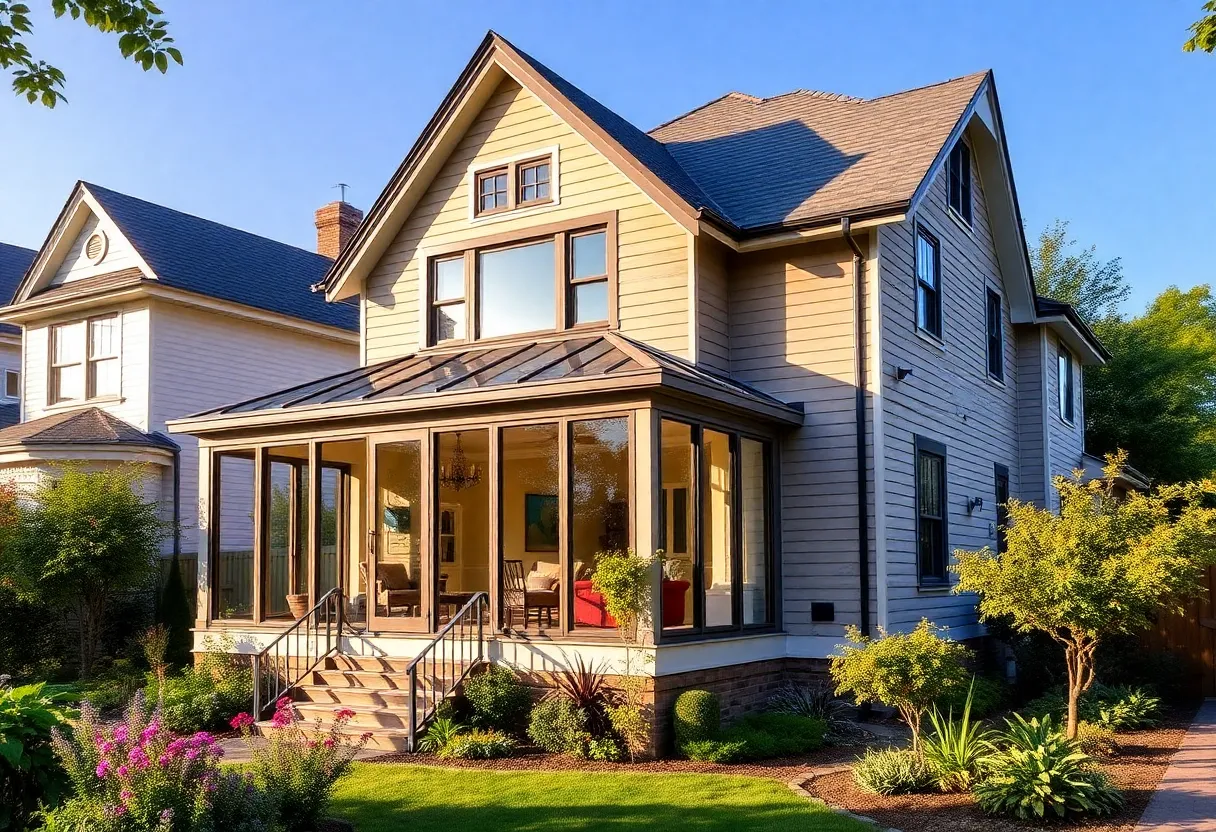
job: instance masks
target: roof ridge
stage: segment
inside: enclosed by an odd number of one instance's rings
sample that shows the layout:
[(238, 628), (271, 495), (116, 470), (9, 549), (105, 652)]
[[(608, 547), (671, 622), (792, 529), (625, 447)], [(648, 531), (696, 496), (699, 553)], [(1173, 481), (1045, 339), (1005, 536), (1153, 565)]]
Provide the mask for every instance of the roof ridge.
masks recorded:
[(923, 91), (928, 89), (982, 76), (987, 76), (992, 70), (983, 70), (958, 76), (944, 80), (906, 89), (865, 100), (870, 103), (907, 94)]
[(727, 98), (741, 98), (745, 100), (749, 100), (755, 103), (759, 101), (757, 97), (744, 93), (736, 91), (730, 91), (665, 121), (646, 131), (648, 136), (659, 130)]

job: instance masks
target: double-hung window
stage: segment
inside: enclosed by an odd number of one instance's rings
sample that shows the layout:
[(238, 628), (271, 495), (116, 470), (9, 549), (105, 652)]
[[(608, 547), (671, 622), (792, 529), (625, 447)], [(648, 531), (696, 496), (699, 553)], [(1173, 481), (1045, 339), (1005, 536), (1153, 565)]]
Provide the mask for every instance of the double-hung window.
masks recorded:
[(1070, 352), (1061, 344), (1058, 349), (1058, 389), (1060, 417), (1069, 424), (1074, 424), (1075, 418), (1074, 363)]
[(119, 331), (117, 314), (57, 325), (51, 328), (50, 404), (116, 396), (120, 393), (119, 352), (118, 347)]
[(986, 298), (987, 370), (989, 376), (998, 381), (1003, 381), (1004, 375), (1003, 323), (1001, 295), (990, 289), (986, 289)]
[(940, 443), (918, 436), (915, 441), (915, 458), (918, 558), (918, 570), (919, 580), (922, 585), (943, 584), (947, 582), (948, 510), (946, 495), (946, 447)]
[(918, 227), (916, 235), (916, 278), (917, 284), (916, 301), (917, 325), (919, 329), (937, 338), (942, 337), (942, 313), (940, 247), (939, 240), (922, 227)]
[(948, 195), (948, 204), (951, 211), (970, 227), (972, 220), (972, 193), (971, 160), (969, 147), (960, 139), (950, 152), (947, 163)]
[(612, 321), (614, 308), (615, 224), (613, 215), (603, 215), (589, 223), (566, 224), (549, 233), (517, 241), (487, 240), (488, 244), (434, 256), (429, 263), (429, 343), (466, 342), (564, 330), (576, 326), (606, 326)]

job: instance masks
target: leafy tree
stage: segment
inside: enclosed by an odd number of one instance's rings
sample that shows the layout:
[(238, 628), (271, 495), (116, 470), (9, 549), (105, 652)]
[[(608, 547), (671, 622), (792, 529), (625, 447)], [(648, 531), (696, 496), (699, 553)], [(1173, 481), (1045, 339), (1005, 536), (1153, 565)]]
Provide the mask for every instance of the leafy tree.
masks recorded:
[[(51, 0), (50, 5), (56, 18), (66, 15), (104, 33), (118, 36), (118, 45), (122, 56), (135, 62), (145, 71), (155, 68), (163, 74), (168, 70), (170, 58), (180, 65), (183, 61), (180, 51), (174, 46), (161, 10), (150, 0)], [(49, 109), (66, 99), (61, 91), (65, 82), (64, 73), (54, 66), (33, 56), (26, 44), (26, 39), (33, 31), (29, 6), (23, 3), (0, 0), (0, 68), (11, 70), (13, 91), (31, 103), (39, 101)]]
[(1209, 507), (1216, 485), (1213, 481), (1163, 486), (1150, 493), (1134, 493), (1124, 498), (1117, 497), (1113, 486), (1127, 456), (1121, 453), (1108, 456), (1104, 477), (1087, 482), (1058, 476), (1053, 483), (1061, 496), (1059, 514), (1012, 498), (1007, 505), (1009, 520), (1006, 549), (999, 558), (989, 549), (955, 552), (956, 562), (951, 568), (960, 576), (954, 591), (978, 593), (980, 620), (1006, 617), (1019, 632), (1044, 631), (1064, 648), (1068, 673), (1068, 738), (1076, 738), (1079, 698), (1094, 682), (1094, 653), (1103, 639), (1145, 630), (1161, 610), (1181, 611), (1186, 600), (1202, 592), (1200, 580), (1207, 566), (1216, 562), (1216, 508)]
[(40, 484), (28, 505), (20, 505), (16, 530), (0, 561), (0, 573), (25, 597), (67, 612), (79, 629), (80, 675), (87, 677), (93, 668), (108, 607), (120, 593), (149, 586), (155, 577), (159, 546), (167, 526), (157, 516), (157, 503), (143, 500), (139, 487), (146, 473), (143, 466), (129, 465), (90, 472), (66, 465), (58, 479)]
[(1201, 51), (1211, 53), (1216, 49), (1216, 0), (1210, 0), (1204, 4), (1203, 9), (1209, 13), (1193, 24), (1189, 29), (1192, 33), (1192, 37), (1184, 43), (1183, 50), (1187, 52)]
[(1124, 276), (1120, 259), (1099, 260), (1095, 246), (1078, 250), (1075, 241), (1068, 237), (1068, 222), (1057, 219), (1039, 234), (1038, 245), (1031, 248), (1031, 257), (1036, 293), (1071, 304), (1088, 324), (1116, 315), (1118, 305), (1128, 298), (1130, 289)]
[(850, 626), (845, 632), (850, 643), (841, 646), (841, 653), (831, 658), (830, 670), (839, 694), (852, 694), (858, 702), (878, 702), (897, 709), (912, 731), (913, 751), (921, 752), (921, 723), (923, 715), (942, 697), (965, 686), (968, 675), (963, 665), (971, 653), (963, 645), (943, 637), (943, 631), (924, 618), (912, 632), (888, 634), (880, 629), (878, 640), (864, 636), (858, 628)]
[(191, 660), (192, 635), (191, 630), (192, 623), (189, 603), (182, 577), (179, 556), (174, 554), (165, 580), (157, 610), (157, 622), (167, 631), (168, 639), (165, 651), (165, 657), (169, 665), (180, 667), (187, 666)]

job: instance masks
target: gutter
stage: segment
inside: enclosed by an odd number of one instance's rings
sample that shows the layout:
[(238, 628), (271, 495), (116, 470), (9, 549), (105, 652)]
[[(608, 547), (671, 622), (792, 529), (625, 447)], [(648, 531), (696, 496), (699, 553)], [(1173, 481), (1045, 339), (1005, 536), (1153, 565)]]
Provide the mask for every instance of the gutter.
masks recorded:
[(859, 542), (858, 561), (859, 576), (860, 628), (864, 635), (871, 635), (871, 617), (869, 587), (869, 517), (867, 496), (868, 486), (865, 449), (865, 360), (864, 285), (864, 254), (853, 237), (850, 217), (843, 217), (841, 221), (841, 232), (853, 253), (854, 302), (855, 376), (855, 428), (857, 473), (857, 506)]

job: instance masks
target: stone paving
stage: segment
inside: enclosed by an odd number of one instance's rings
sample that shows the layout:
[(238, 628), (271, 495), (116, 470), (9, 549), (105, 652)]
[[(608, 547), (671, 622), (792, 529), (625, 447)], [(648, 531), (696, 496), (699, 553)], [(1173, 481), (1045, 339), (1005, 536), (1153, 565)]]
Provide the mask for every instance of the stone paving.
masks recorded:
[(1178, 749), (1134, 832), (1216, 832), (1216, 699), (1207, 699), (1201, 708)]

